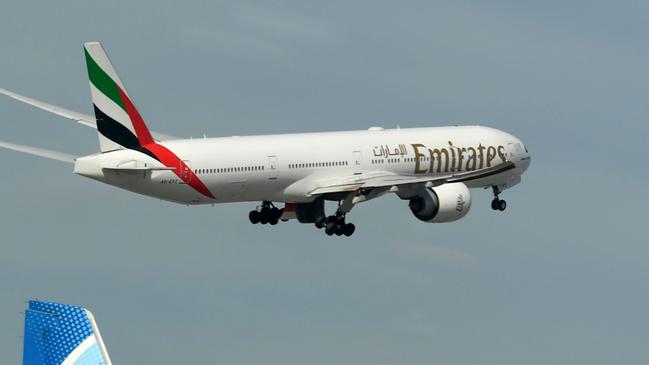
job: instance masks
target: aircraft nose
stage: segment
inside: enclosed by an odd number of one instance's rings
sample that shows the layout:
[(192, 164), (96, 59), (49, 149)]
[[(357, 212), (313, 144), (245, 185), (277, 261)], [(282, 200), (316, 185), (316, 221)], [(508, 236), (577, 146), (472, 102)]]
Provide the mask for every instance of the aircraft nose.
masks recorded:
[(529, 168), (531, 161), (531, 155), (528, 149), (525, 144), (521, 141), (520, 140), (520, 145), (523, 146), (524, 152), (520, 157), (516, 163), (516, 165), (520, 167), (523, 171), (525, 171)]
[(524, 171), (525, 171), (529, 168), (531, 161), (531, 156), (528, 154), (519, 159), (519, 161), (515, 164), (519, 167)]

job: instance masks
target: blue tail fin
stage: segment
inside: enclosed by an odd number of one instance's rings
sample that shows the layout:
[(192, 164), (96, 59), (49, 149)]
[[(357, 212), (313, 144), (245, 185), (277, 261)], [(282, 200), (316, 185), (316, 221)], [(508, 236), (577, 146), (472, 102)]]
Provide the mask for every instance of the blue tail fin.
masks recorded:
[(93, 316), (89, 311), (83, 308), (69, 305), (37, 301), (30, 301), (25, 314), (23, 365), (112, 365), (109, 358)]

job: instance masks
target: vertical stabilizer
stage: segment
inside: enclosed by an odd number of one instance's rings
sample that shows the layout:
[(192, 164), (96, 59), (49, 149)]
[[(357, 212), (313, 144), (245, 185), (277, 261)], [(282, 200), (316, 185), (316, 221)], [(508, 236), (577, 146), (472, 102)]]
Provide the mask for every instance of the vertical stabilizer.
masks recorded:
[(138, 150), (143, 146), (153, 142), (152, 136), (135, 106), (128, 95), (126, 90), (102, 46), (99, 42), (84, 43), (84, 50), (90, 84), (91, 93), (99, 135), (100, 146), (102, 152), (125, 148)]
[(83, 308), (69, 305), (37, 301), (30, 301), (25, 314), (23, 365), (112, 365), (92, 313)]

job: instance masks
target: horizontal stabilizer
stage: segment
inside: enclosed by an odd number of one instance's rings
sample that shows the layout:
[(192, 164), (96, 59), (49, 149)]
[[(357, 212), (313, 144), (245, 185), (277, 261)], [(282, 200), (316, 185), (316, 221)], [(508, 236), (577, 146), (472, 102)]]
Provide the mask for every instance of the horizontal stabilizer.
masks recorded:
[(104, 167), (103, 170), (118, 171), (131, 171), (135, 172), (144, 171), (172, 171), (176, 169), (175, 167), (155, 167), (149, 166), (151, 167)]
[(73, 163), (77, 157), (73, 155), (60, 152), (54, 151), (33, 147), (16, 144), (0, 141), (0, 148), (4, 148), (37, 156), (45, 158), (59, 161), (69, 163)]
[(176, 169), (175, 167), (168, 167), (158, 163), (155, 165), (135, 160), (121, 162), (115, 165), (107, 165), (102, 166), (102, 170), (115, 171), (117, 172), (122, 171), (126, 172), (130, 171), (134, 172), (153, 171), (172, 171)]
[[(88, 127), (97, 128), (95, 118), (96, 117), (74, 111), (25, 96), (19, 94), (6, 89), (0, 88), (0, 93), (37, 108), (77, 122)], [(151, 131), (153, 137), (160, 141), (179, 139), (176, 137)]]

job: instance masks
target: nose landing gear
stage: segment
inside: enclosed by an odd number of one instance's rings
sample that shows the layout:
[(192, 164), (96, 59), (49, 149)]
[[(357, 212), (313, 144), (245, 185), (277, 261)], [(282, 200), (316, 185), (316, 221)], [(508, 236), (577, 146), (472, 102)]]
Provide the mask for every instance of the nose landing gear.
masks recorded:
[(493, 210), (497, 210), (502, 211), (506, 210), (507, 205), (506, 201), (499, 198), (499, 194), (502, 192), (498, 186), (493, 186), (492, 189), (494, 194), (494, 198), (491, 203), (491, 207)]

